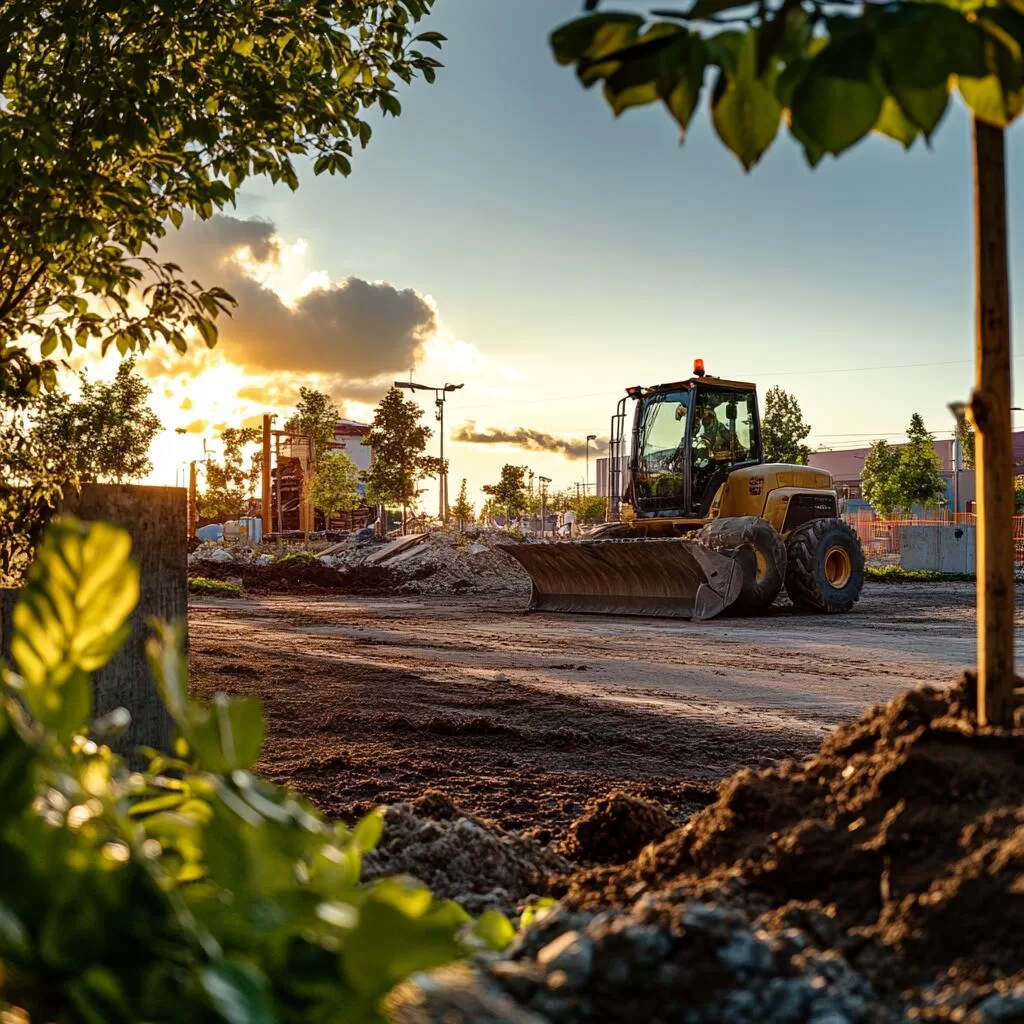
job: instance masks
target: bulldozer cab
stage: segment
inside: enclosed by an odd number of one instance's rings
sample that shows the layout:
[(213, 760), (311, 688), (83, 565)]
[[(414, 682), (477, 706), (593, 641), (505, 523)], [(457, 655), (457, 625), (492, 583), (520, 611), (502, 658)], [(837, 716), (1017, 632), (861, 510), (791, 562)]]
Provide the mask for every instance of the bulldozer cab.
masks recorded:
[(638, 518), (705, 518), (719, 488), (734, 468), (761, 463), (761, 443), (756, 394), (753, 385), (709, 379), (692, 380), (648, 389), (637, 389), (631, 459), (629, 465), (632, 503)]

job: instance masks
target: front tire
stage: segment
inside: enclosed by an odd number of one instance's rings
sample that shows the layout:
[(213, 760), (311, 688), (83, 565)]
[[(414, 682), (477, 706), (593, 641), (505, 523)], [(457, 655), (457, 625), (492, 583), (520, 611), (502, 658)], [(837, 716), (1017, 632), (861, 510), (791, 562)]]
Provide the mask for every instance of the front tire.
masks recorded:
[(864, 556), (857, 534), (840, 519), (820, 519), (808, 522), (794, 529), (787, 539), (788, 566), (785, 585), (788, 596), (797, 608), (827, 614), (849, 612), (859, 599), (864, 582)]
[(698, 540), (703, 546), (715, 551), (727, 551), (731, 549), (748, 549), (753, 555), (749, 565), (744, 565), (743, 584), (739, 598), (728, 608), (727, 613), (749, 615), (761, 613), (771, 606), (783, 587), (787, 568), (787, 553), (785, 543), (773, 526), (765, 519), (753, 516), (721, 518), (711, 521), (701, 529)]

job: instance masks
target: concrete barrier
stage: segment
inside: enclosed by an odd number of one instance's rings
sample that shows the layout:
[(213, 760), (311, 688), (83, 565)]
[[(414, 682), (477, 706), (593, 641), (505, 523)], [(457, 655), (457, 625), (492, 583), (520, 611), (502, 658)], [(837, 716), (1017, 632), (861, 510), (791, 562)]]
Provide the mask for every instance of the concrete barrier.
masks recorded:
[[(187, 491), (183, 488), (86, 484), (80, 494), (69, 493), (59, 510), (87, 521), (106, 521), (123, 527), (131, 535), (133, 555), (140, 568), (140, 600), (131, 620), (131, 633), (123, 649), (94, 678), (94, 704), (97, 717), (122, 706), (131, 713), (132, 725), (110, 745), (124, 756), (142, 745), (169, 752), (173, 736), (173, 725), (159, 697), (145, 657), (145, 644), (150, 634), (149, 621), (155, 617), (168, 622), (187, 622), (188, 599), (187, 580)], [(10, 636), (10, 615), (18, 592), (0, 590), (0, 652), (6, 654)]]
[(972, 525), (953, 525), (926, 524), (922, 525), (906, 525), (899, 528), (899, 554), (900, 564), (904, 569), (954, 573), (974, 574), (976, 570), (976, 527)]

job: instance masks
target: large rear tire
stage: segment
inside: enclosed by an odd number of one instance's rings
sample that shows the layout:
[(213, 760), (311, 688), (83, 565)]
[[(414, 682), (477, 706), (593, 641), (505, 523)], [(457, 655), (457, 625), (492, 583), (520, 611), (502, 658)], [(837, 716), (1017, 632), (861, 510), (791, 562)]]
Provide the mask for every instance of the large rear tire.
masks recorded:
[(857, 534), (844, 521), (829, 518), (810, 521), (794, 529), (787, 539), (788, 567), (785, 586), (788, 595), (797, 608), (822, 613), (850, 612), (860, 596), (864, 581), (864, 556)]
[(786, 544), (771, 524), (759, 516), (718, 518), (703, 526), (697, 541), (709, 549), (719, 552), (748, 549), (754, 557), (745, 559), (742, 590), (740, 596), (727, 610), (727, 614), (750, 615), (761, 613), (771, 606), (782, 589), (786, 577), (787, 563)]

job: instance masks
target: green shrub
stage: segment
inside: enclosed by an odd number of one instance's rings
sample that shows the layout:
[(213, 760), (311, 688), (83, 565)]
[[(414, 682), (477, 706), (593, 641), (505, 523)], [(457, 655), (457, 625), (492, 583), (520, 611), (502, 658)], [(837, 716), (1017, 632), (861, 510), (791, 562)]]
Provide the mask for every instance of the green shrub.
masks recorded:
[(277, 566), (297, 565), (313, 565), (318, 563), (316, 556), (309, 552), (303, 551), (288, 553), (276, 562)]
[(949, 582), (975, 582), (976, 578), (975, 574), (953, 573), (946, 573), (923, 570), (907, 570), (897, 565), (889, 565), (880, 567), (866, 567), (865, 572), (866, 579), (877, 582), (892, 583)]
[(190, 593), (229, 598), (242, 597), (242, 588), (236, 584), (201, 577), (189, 578), (188, 587)]
[(510, 932), (492, 917), (474, 926), (459, 905), (437, 899), (417, 881), (391, 879), (360, 885), (361, 857), (377, 843), (384, 824), (376, 811), (352, 828), (326, 822), (299, 797), (259, 779), (251, 771), (261, 751), (264, 725), (258, 700), (218, 696), (209, 707), (189, 700), (180, 628), (160, 625), (147, 645), (153, 673), (178, 732), (172, 757), (151, 752), (148, 770), (133, 773), (101, 741), (125, 714), (122, 710), (92, 724), (91, 673), (102, 667), (125, 640), (139, 585), (127, 535), (113, 526), (57, 519), (44, 538), (14, 614), (11, 654), (18, 671), (0, 664), (0, 953), (3, 1000), (28, 1012), (32, 1020), (80, 1024), (292, 1024), (379, 1021), (384, 995), (412, 972), (440, 965), (473, 949), (507, 942)]

